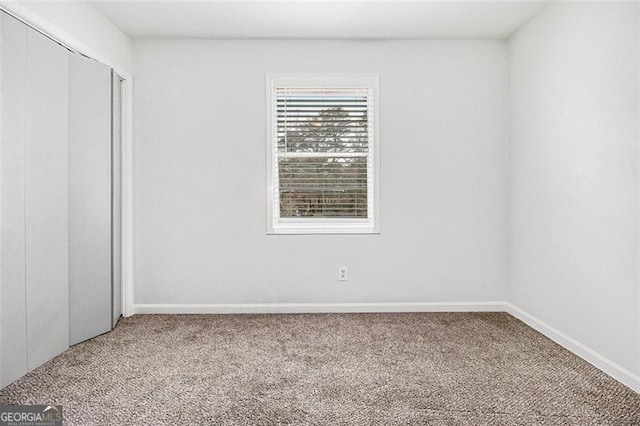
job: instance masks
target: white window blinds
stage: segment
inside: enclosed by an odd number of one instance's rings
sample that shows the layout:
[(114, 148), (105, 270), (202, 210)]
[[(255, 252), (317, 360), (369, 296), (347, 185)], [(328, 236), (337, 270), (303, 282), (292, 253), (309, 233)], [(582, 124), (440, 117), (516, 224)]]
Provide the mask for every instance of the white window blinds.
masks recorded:
[(278, 88), (277, 93), (277, 146), (280, 217), (345, 217), (366, 218), (368, 213), (367, 192), (367, 163), (370, 135), (368, 106), (369, 104), (367, 89), (304, 89)]
[(361, 223), (372, 225), (374, 204), (374, 116), (373, 88), (365, 85), (341, 86), (299, 87), (292, 85), (273, 85), (272, 90), (272, 144), (273, 216), (275, 225), (283, 223), (314, 224), (327, 226), (340, 222), (347, 225)]

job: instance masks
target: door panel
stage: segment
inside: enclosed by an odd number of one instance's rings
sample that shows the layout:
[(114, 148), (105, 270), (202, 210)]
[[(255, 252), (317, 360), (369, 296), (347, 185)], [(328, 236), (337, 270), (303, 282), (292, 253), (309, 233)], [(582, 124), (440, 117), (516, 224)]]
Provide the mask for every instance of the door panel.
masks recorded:
[(75, 344), (109, 331), (111, 327), (112, 304), (111, 275), (111, 71), (109, 67), (75, 53), (70, 53), (69, 62), (69, 258), (69, 322), (70, 344)]
[(26, 55), (26, 25), (0, 11), (0, 46), (2, 110), (2, 217), (1, 238), (2, 252), (1, 265), (0, 330), (1, 368), (0, 387), (9, 384), (27, 372), (27, 363), (25, 275), (25, 151)]
[(29, 370), (36, 368), (68, 348), (68, 293), (69, 289), (68, 220), (68, 50), (32, 29), (27, 28), (26, 103), (26, 142), (25, 146), (26, 162), (25, 200), (26, 212), (26, 267), (27, 353)]

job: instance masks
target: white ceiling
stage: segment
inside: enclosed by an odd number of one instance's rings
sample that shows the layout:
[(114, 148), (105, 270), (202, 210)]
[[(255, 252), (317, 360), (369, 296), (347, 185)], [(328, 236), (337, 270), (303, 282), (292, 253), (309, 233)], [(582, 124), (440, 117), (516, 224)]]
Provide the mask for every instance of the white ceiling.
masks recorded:
[(132, 38), (210, 38), (353, 39), (505, 38), (541, 10), (550, 1), (483, 1), (479, 0), (453, 1), (317, 1), (298, 0), (285, 2), (212, 0), (205, 1), (161, 0), (156, 1), (142, 0), (87, 0)]

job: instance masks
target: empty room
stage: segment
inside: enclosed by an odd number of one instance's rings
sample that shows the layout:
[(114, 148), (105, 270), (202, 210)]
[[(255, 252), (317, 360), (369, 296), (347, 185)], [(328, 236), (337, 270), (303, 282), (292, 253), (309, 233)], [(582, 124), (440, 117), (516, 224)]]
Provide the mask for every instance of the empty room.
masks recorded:
[(640, 425), (640, 3), (636, 1), (354, 1), (116, 0), (0, 1), (0, 426), (94, 425)]

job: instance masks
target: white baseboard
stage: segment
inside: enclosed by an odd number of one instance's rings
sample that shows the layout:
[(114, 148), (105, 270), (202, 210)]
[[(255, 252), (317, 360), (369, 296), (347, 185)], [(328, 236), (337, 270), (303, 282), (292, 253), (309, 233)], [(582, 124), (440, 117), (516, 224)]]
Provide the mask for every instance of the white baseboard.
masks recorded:
[(638, 393), (640, 393), (640, 377), (594, 350), (567, 335), (516, 306), (510, 303), (506, 302), (504, 306), (506, 312), (522, 321), (526, 324), (573, 353), (596, 367), (615, 379), (624, 384)]
[(277, 313), (352, 313), (375, 312), (503, 312), (505, 302), (458, 302), (452, 303), (447, 302), (443, 303), (271, 303), (249, 304), (134, 304), (134, 313), (139, 314), (222, 314)]

